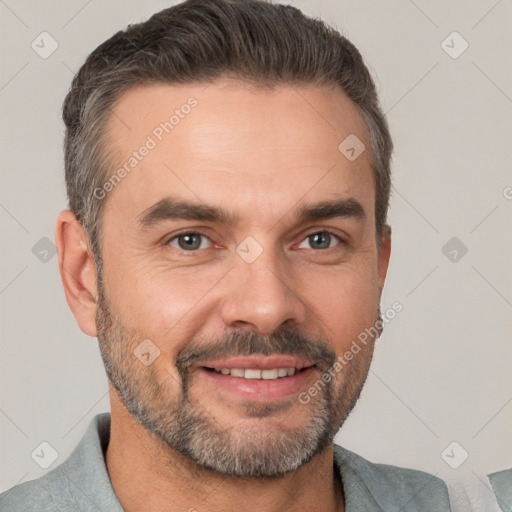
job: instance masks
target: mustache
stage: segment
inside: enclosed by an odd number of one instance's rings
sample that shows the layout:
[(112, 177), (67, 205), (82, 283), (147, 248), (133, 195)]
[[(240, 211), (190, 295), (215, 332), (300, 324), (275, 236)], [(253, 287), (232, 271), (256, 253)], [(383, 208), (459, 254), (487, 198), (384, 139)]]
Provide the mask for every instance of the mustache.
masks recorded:
[(245, 332), (241, 331), (234, 331), (229, 333), (217, 342), (204, 343), (197, 340), (192, 341), (177, 354), (175, 364), (182, 378), (188, 373), (191, 367), (203, 361), (238, 356), (263, 355), (267, 356), (274, 355), (289, 355), (307, 359), (321, 370), (326, 371), (335, 364), (336, 354), (324, 340), (310, 336), (299, 330), (281, 330), (267, 336), (262, 336), (252, 331)]

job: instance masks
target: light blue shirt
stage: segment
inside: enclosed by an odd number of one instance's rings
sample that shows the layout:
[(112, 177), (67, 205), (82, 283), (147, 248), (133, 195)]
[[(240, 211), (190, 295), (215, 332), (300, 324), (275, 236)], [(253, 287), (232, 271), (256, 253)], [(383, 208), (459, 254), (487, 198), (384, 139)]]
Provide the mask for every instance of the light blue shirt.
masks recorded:
[[(80, 442), (64, 462), (38, 479), (19, 484), (0, 495), (0, 512), (124, 512), (112, 487), (105, 461), (105, 455), (110, 436), (110, 413), (102, 413), (94, 417)], [(358, 455), (335, 444), (334, 449), (335, 470), (340, 472), (344, 490), (346, 512), (450, 512), (449, 499), (446, 485), (441, 479), (424, 472), (371, 462)]]
[(512, 511), (512, 467), (507, 469), (487, 475), (494, 492), (497, 502), (503, 512), (508, 512)]

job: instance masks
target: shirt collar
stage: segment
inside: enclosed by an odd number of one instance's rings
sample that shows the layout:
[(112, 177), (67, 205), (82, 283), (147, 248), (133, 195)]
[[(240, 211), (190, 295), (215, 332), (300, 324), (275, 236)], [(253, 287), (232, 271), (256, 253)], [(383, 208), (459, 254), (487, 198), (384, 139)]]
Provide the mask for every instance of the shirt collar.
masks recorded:
[[(105, 457), (110, 437), (111, 413), (101, 413), (94, 417), (81, 440), (68, 458), (56, 471), (61, 471), (68, 484), (66, 491), (77, 504), (79, 509), (89, 510), (93, 504), (98, 510), (113, 512), (124, 512), (114, 491), (107, 469)], [(367, 512), (382, 512), (388, 509), (396, 493), (396, 482), (389, 482), (383, 475), (379, 465), (373, 464), (356, 454), (334, 443), (334, 467), (339, 473), (343, 486), (346, 512), (353, 512), (363, 510)], [(54, 495), (62, 494), (62, 487), (53, 489)]]
[(507, 469), (487, 475), (495, 494), (499, 507), (505, 512), (512, 510), (512, 467)]
[[(67, 483), (66, 491), (70, 498), (77, 503), (77, 510), (96, 510), (114, 512), (124, 512), (118, 500), (111, 483), (106, 464), (105, 456), (110, 436), (110, 413), (100, 413), (93, 418), (81, 440), (67, 459), (55, 470), (60, 472), (63, 480)], [(53, 496), (60, 496), (64, 490), (55, 480), (55, 488), (51, 489)]]

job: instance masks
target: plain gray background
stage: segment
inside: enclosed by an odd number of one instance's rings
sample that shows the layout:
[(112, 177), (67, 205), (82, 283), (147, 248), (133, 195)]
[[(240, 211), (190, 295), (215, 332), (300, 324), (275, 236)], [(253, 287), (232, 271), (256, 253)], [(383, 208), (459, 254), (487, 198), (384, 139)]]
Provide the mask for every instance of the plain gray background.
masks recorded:
[[(512, 466), (512, 391), (510, 369), (512, 358), (512, 233), (511, 227), (512, 197), (512, 95), (511, 48), (512, 1), (508, 0), (454, 1), (389, 0), (343, 1), (296, 0), (290, 3), (336, 27), (359, 47), (376, 80), (395, 144), (390, 222), (393, 228), (391, 261), (382, 302), (383, 312), (397, 300), (404, 306), (377, 343), (373, 366), (359, 403), (335, 441), (373, 461), (422, 469), (446, 478), (472, 478)], [(106, 378), (95, 339), (81, 333), (66, 303), (52, 246), (56, 216), (66, 205), (63, 169), (61, 106), (74, 73), (95, 47), (123, 27), (177, 2), (120, 0), (30, 1), (0, 0), (2, 59), (0, 94), (2, 129), (0, 219), (2, 229), (0, 291), (2, 330), (0, 416), (0, 491), (45, 473), (30, 456), (45, 440), (59, 453), (49, 470), (62, 462), (76, 445), (93, 415), (109, 409)], [(47, 51), (51, 41), (40, 33), (47, 31), (59, 46), (53, 54), (43, 59), (30, 45), (44, 37)]]

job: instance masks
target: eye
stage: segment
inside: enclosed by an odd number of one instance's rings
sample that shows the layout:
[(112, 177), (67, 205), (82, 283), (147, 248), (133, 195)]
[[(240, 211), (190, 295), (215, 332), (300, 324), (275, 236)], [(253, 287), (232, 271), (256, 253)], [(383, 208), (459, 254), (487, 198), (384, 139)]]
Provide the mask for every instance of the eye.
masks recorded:
[[(166, 244), (187, 252), (195, 252), (201, 249), (207, 249), (212, 242), (208, 236), (203, 233), (194, 231), (195, 232), (186, 232), (173, 236)], [(302, 245), (306, 242), (310, 243), (311, 248), (321, 250), (326, 250), (334, 247), (333, 243), (336, 239), (340, 244), (344, 243), (342, 239), (336, 235), (327, 231), (320, 231), (307, 236), (298, 248), (303, 248)]]
[(316, 249), (325, 250), (331, 248), (331, 242), (334, 239), (338, 240), (343, 245), (343, 241), (338, 236), (326, 231), (322, 231), (320, 232), (314, 233), (306, 237), (302, 243), (307, 241)]
[[(170, 239), (167, 244), (177, 248), (188, 252), (206, 248), (202, 242), (202, 239), (206, 239), (211, 242), (211, 241), (207, 236), (202, 233), (198, 232), (185, 232), (187, 233), (182, 233), (175, 236)], [(174, 243), (177, 242), (177, 245)]]

